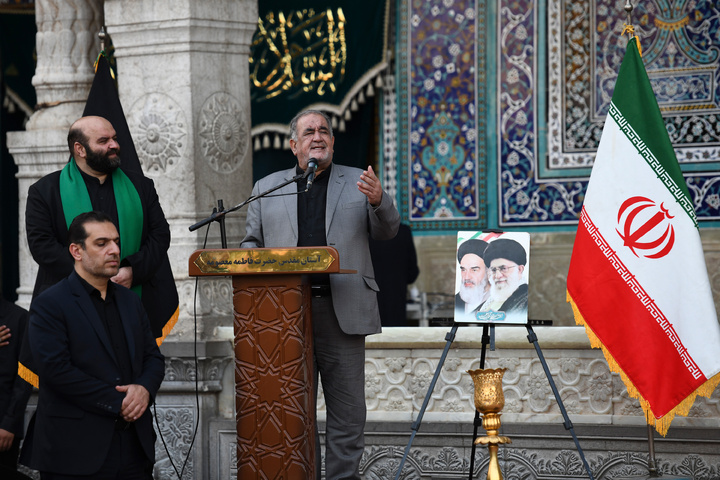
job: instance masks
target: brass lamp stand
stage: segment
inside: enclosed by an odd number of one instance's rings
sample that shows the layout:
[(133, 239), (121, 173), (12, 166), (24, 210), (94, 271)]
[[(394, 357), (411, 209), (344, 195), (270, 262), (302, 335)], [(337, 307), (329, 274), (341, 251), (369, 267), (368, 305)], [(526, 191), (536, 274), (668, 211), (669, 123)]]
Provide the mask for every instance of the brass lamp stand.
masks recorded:
[[(442, 367), (449, 351), (458, 329), (458, 323), (453, 323), (451, 331), (445, 336), (446, 344), (439, 361), (436, 370), (416, 419), (411, 428), (412, 433), (394, 477), (394, 480), (399, 480), (406, 460), (409, 454), (414, 439), (420, 427), (424, 413), (427, 407)], [(537, 340), (537, 336), (532, 329), (531, 322), (525, 324), (528, 334), (528, 341), (533, 344), (563, 417), (565, 429), (570, 431), (583, 464), (590, 480), (594, 480), (592, 473), (580, 445), (551, 374)], [(488, 432), (488, 438), (507, 439), (507, 441), (492, 440), (493, 443), (487, 442), (490, 452), (495, 451), (495, 458), (497, 458), (497, 445), (510, 442), (509, 438), (497, 436), (497, 430), (500, 426), (499, 415), (495, 412), (497, 420), (492, 420), (489, 414), (485, 416), (482, 423)], [(486, 347), (491, 344), (491, 338), (489, 334), (489, 324), (485, 323), (483, 327), (481, 355), (480, 360), (480, 367), (484, 367)], [(469, 470), (470, 480), (474, 475), (475, 445), (484, 442), (479, 439), (473, 443)], [(480, 426), (480, 408), (476, 409), (474, 425), (475, 429), (474, 438), (477, 434), (477, 430)], [(504, 406), (504, 398), (501, 385), (501, 374), (499, 386), (496, 390), (502, 398), (502, 403), (498, 411)], [(496, 477), (487, 477), (494, 479), (502, 479), (498, 468)]]
[(500, 368), (498, 369), (480, 369), (467, 371), (474, 383), (475, 388), (474, 395), (474, 401), (477, 411), (483, 414), (482, 426), (487, 432), (487, 436), (479, 437), (473, 441), (475, 445), (487, 445), (489, 452), (489, 460), (487, 480), (502, 480), (503, 478), (498, 460), (498, 445), (511, 443), (510, 438), (497, 435), (500, 427), (500, 412), (504, 405), (504, 396), (502, 388), (502, 379), (506, 369)]

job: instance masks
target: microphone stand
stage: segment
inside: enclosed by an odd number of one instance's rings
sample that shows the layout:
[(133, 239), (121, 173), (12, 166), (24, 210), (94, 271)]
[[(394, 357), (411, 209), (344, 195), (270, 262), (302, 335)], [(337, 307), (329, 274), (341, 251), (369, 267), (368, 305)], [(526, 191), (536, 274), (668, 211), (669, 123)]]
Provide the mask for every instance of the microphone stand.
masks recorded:
[(208, 217), (190, 226), (189, 229), (191, 232), (196, 230), (203, 226), (215, 221), (220, 222), (223, 248), (227, 248), (224, 227), (224, 219), (227, 214), (235, 211), (250, 203), (271, 193), (291, 183), (293, 183), (306, 177), (309, 173), (311, 169), (307, 169), (305, 173), (297, 175), (276, 186), (256, 195), (251, 196), (247, 199), (239, 204), (229, 209), (223, 209), (222, 200), (218, 200), (218, 208), (214, 208), (212, 214)]
[[(227, 249), (227, 244), (225, 224), (225, 218), (223, 215), (218, 221), (220, 226), (221, 238), (221, 246), (223, 249)], [(224, 208), (222, 199), (218, 199), (216, 208), (213, 208), (213, 213), (218, 211), (222, 211)]]

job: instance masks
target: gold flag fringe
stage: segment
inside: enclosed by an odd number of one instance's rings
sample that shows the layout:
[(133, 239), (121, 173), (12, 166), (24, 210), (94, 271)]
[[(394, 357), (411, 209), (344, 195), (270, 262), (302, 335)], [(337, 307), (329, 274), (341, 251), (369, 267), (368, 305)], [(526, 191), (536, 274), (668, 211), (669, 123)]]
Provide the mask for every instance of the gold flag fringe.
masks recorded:
[[(101, 56), (105, 56), (107, 60), (107, 58), (108, 58), (103, 49), (98, 55), (93, 65), (93, 69), (96, 74), (99, 64), (99, 60)], [(111, 78), (116, 81), (115, 73), (111, 66), (110, 70)], [(109, 64), (109, 59), (108, 61), (108, 66)]]
[(28, 383), (32, 385), (36, 388), (39, 388), (39, 379), (37, 374), (36, 374), (20, 362), (18, 362), (18, 375), (24, 380)]
[(720, 372), (705, 382), (670, 411), (661, 418), (656, 418), (649, 404), (640, 394), (637, 389), (617, 363), (611, 354), (585, 321), (570, 293), (566, 290), (566, 301), (571, 304), (576, 324), (584, 326), (592, 348), (601, 348), (611, 371), (619, 374), (630, 396), (638, 400), (645, 415), (647, 424), (653, 425), (660, 435), (665, 436), (675, 415), (687, 416), (698, 395), (709, 398), (720, 383)]
[(161, 337), (156, 339), (157, 345), (160, 346), (176, 324), (179, 318), (179, 306), (168, 321), (163, 328)]

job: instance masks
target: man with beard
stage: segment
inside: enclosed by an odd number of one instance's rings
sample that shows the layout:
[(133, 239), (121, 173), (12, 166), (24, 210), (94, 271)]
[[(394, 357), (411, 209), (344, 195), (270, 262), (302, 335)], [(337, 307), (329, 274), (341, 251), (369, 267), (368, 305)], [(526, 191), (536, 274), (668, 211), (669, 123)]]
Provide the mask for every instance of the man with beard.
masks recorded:
[(527, 319), (528, 297), (528, 286), (524, 281), (524, 273), (527, 262), (527, 257), (524, 247), (513, 239), (500, 238), (489, 243), (484, 254), (484, 259), (491, 287), (489, 299), (481, 306), (480, 311), (492, 311), (505, 312), (507, 320), (519, 320), (524, 323)]
[(489, 243), (478, 239), (471, 239), (464, 242), (459, 246), (457, 254), (461, 277), (461, 282), (459, 290), (455, 297), (455, 312), (456, 320), (460, 320), (464, 317), (470, 320), (475, 320), (474, 314), (477, 310), (488, 298), (490, 287), (486, 273), (486, 267), (483, 258), (484, 252)]
[(112, 277), (112, 281), (142, 294), (143, 303), (152, 321), (153, 304), (169, 294), (168, 288), (175, 289), (170, 268), (160, 268), (166, 259), (170, 241), (170, 231), (152, 181), (144, 176), (125, 172), (119, 168), (121, 162), (116, 133), (110, 122), (101, 117), (89, 116), (78, 119), (71, 127), (68, 134), (68, 142), (71, 158), (63, 169), (47, 175), (31, 186), (28, 192), (26, 212), (26, 230), (30, 251), (39, 268), (33, 293), (33, 298), (72, 273), (74, 262), (68, 250), (68, 227), (77, 214), (93, 210), (102, 212), (109, 216), (119, 231), (121, 242), (121, 263), (118, 273)]

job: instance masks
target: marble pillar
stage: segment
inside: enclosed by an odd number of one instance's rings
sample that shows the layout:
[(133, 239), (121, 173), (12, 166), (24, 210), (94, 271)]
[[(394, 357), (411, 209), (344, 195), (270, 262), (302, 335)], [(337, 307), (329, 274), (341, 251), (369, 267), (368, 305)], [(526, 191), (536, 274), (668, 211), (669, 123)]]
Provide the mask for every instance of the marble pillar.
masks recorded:
[[(180, 320), (171, 334), (175, 339), (192, 339), (194, 335), (194, 306), (195, 280), (188, 277), (187, 259), (192, 251), (202, 247), (206, 229), (190, 232), (188, 227), (209, 215), (220, 198), (228, 208), (238, 204), (249, 195), (252, 185), (252, 167), (250, 141), (250, 107), (248, 65), (249, 47), (257, 22), (257, 0), (227, 0), (208, 2), (188, 0), (105, 0), (105, 23), (114, 45), (118, 71), (120, 97), (145, 175), (153, 179), (172, 234), (170, 258), (180, 295)], [(214, 337), (217, 325), (231, 325), (231, 286), (227, 279), (202, 279), (199, 284), (197, 311), (199, 337), (205, 339)], [(244, 209), (227, 216), (226, 225), (228, 247), (238, 247), (244, 231)], [(220, 247), (220, 229), (218, 224), (211, 224), (208, 247)]]
[(19, 305), (28, 309), (37, 271), (37, 265), (30, 255), (26, 239), (24, 216), (28, 188), (41, 177), (64, 166), (68, 159), (67, 132), (70, 125), (81, 116), (94, 75), (92, 65), (99, 51), (99, 42), (97, 34), (101, 26), (102, 12), (102, 0), (37, 0), (35, 4), (37, 29), (36, 40), (37, 62), (36, 72), (32, 81), (37, 93), (38, 108), (29, 120), (25, 131), (8, 133), (7, 140), (8, 148), (18, 168), (20, 224), (19, 228), (20, 242), (19, 260), (20, 270)]
[[(188, 276), (188, 258), (193, 251), (204, 246), (206, 227), (190, 233), (189, 226), (210, 215), (219, 198), (229, 208), (249, 197), (252, 185), (250, 134), (249, 56), (251, 39), (257, 24), (257, 0), (215, 0), (211, 2), (192, 0), (105, 0), (105, 24), (113, 42), (117, 62), (119, 94), (144, 172), (153, 179), (172, 234), (169, 256), (180, 296), (180, 320), (161, 348), (172, 366), (174, 357), (187, 358), (197, 348), (203, 351), (197, 354), (211, 365), (205, 378), (215, 371), (219, 379), (232, 358), (232, 350), (216, 351), (208, 348), (219, 340), (226, 348), (231, 345), (221, 327), (232, 325), (232, 288), (229, 278), (200, 278), (195, 305), (196, 281)], [(209, 472), (217, 469), (217, 453), (209, 447), (215, 436), (213, 422), (233, 415), (232, 369), (228, 369), (228, 382), (219, 390), (201, 389), (199, 411), (191, 407), (191, 390), (172, 392), (166, 375), (159, 404), (164, 424), (160, 431), (172, 444), (169, 455), (157, 446), (156, 479), (172, 476), (169, 458), (181, 461), (188, 456), (188, 466), (184, 478), (209, 478)], [(244, 209), (226, 216), (227, 246), (238, 247), (244, 231)], [(220, 248), (219, 224), (209, 226), (208, 248)], [(195, 449), (189, 450), (192, 431), (188, 428), (198, 425)], [(178, 355), (182, 345), (194, 349)], [(196, 330), (199, 343), (193, 343)], [(190, 371), (189, 380), (197, 373)]]

